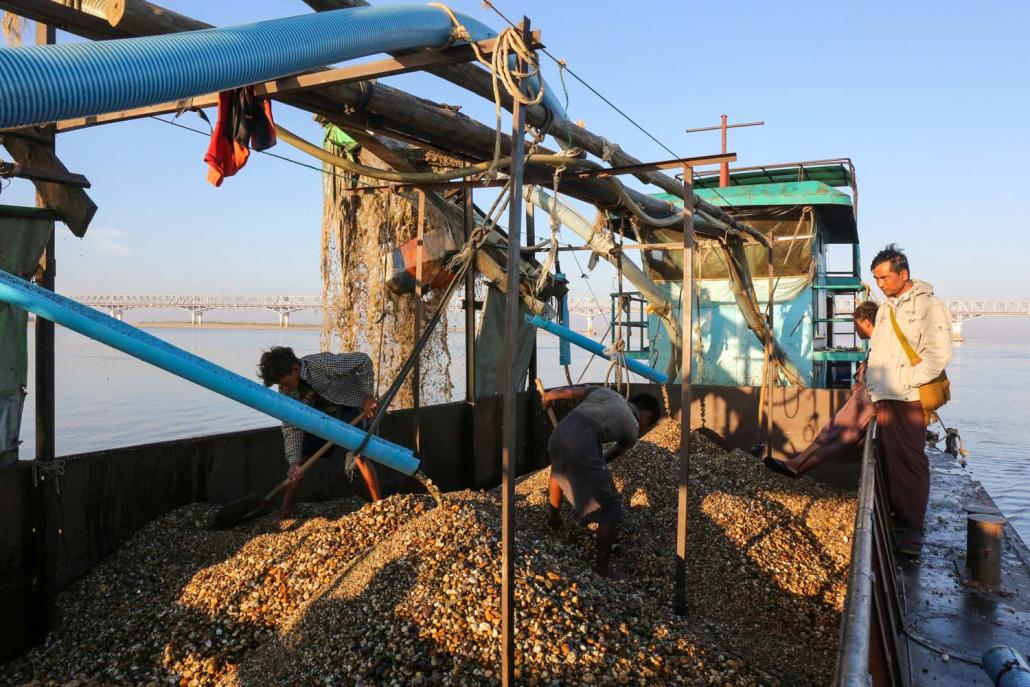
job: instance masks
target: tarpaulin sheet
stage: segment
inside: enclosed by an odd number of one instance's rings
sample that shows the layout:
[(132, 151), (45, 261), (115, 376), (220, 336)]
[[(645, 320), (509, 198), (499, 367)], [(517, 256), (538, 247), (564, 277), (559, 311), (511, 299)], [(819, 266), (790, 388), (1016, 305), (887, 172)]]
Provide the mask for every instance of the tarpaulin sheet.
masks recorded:
[[(27, 312), (0, 301), (0, 465), (17, 460), (20, 429), (27, 381)], [(34, 274), (53, 228), (52, 220), (0, 216), (0, 269), (27, 279)]]

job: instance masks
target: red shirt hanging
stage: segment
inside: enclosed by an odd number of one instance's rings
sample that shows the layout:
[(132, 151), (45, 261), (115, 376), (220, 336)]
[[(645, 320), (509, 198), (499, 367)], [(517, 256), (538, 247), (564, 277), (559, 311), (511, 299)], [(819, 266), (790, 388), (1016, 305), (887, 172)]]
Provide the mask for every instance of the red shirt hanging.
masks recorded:
[(209, 166), (207, 180), (215, 186), (220, 186), (224, 178), (233, 175), (246, 164), (249, 154), (249, 148), (260, 151), (275, 145), (276, 140), (270, 100), (255, 98), (252, 85), (244, 88), (220, 92), (218, 100), (218, 116), (204, 160)]

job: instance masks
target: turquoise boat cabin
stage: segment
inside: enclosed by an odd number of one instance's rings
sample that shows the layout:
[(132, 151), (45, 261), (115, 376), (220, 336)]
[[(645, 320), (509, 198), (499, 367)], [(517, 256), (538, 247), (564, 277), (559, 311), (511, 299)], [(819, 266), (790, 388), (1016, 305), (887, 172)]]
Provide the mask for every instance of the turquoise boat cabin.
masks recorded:
[[(854, 333), (850, 314), (867, 293), (860, 277), (860, 254), (857, 227), (857, 187), (854, 166), (848, 158), (735, 169), (727, 187), (719, 187), (719, 173), (700, 174), (695, 180), (695, 194), (712, 204), (727, 208), (771, 240), (774, 333), (801, 373), (805, 385), (815, 388), (848, 387), (854, 367), (865, 355), (865, 345)], [(735, 386), (760, 386), (763, 378), (764, 346), (748, 326), (736, 303), (724, 253), (715, 240), (698, 239), (696, 255), (692, 380), (696, 383)], [(665, 369), (672, 353), (662, 320), (647, 311), (646, 302), (637, 294), (623, 294), (622, 330), (612, 329), (612, 341), (620, 330), (628, 354), (658, 369)], [(647, 274), (666, 292), (670, 302), (680, 304), (682, 280), (682, 252), (677, 250), (646, 250), (642, 257)], [(744, 249), (758, 302), (765, 311), (770, 286), (768, 248), (753, 242)], [(658, 243), (683, 241), (679, 228), (651, 229), (641, 240)], [(617, 322), (618, 294), (612, 294), (612, 321)], [(682, 206), (681, 198), (661, 193), (659, 197)]]

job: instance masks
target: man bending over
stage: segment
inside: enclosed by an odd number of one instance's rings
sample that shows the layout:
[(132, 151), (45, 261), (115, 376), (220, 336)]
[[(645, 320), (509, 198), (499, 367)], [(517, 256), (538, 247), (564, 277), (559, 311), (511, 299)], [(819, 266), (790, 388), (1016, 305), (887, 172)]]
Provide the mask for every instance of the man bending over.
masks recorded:
[[(608, 464), (635, 444), (638, 438), (649, 430), (660, 417), (660, 406), (656, 398), (647, 394), (638, 394), (628, 402), (618, 393), (604, 387), (572, 386), (550, 390), (544, 394), (542, 400), (546, 408), (556, 400), (568, 399), (580, 403), (557, 426), (548, 443), (551, 468), (549, 495), (552, 529), (560, 527), (560, 510), (562, 494), (572, 504), (577, 521), (582, 525), (598, 523), (596, 571), (603, 576), (610, 576), (609, 564), (617, 526), (621, 518), (621, 498), (616, 489)], [(603, 444), (615, 443), (605, 451)]]
[[(277, 383), (280, 392), (344, 422), (349, 422), (359, 415), (369, 416), (376, 408), (372, 362), (367, 354), (359, 352), (339, 354), (324, 352), (298, 358), (290, 347), (274, 347), (262, 354), (259, 365), (259, 375), (267, 387)], [(291, 482), (285, 490), (277, 517), (284, 518), (291, 516), (296, 493), (302, 478), (300, 467), (304, 460), (314, 454), (326, 442), (321, 438), (284, 422), (282, 428), (285, 453), (289, 466), (287, 475)], [(373, 501), (379, 500), (380, 494), (376, 472), (372, 463), (361, 456), (355, 462)]]

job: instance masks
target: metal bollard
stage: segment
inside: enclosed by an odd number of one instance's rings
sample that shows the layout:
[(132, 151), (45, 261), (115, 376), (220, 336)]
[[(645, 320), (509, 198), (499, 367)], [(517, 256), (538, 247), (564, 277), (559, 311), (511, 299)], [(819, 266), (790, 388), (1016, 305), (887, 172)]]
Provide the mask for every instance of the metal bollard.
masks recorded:
[(970, 569), (971, 578), (979, 584), (989, 588), (996, 588), (1000, 582), (1001, 570), (1001, 555), (1002, 533), (1006, 518), (995, 513), (969, 513), (967, 520), (967, 539), (966, 566)]

